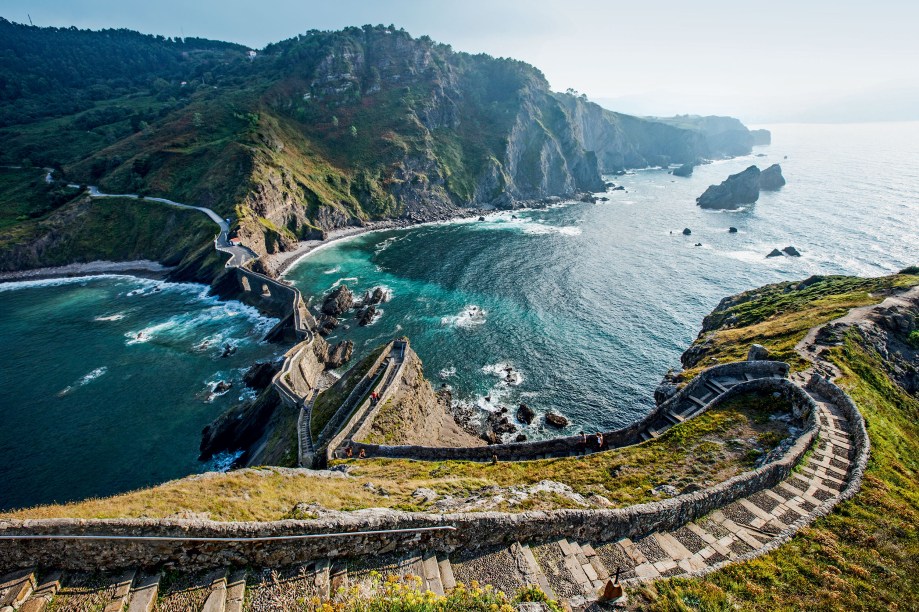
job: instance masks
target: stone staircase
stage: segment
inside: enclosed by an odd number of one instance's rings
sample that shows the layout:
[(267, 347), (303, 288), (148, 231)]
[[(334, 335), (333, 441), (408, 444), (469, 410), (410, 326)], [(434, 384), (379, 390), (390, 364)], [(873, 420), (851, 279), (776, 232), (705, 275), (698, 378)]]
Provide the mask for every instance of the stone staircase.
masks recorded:
[(821, 505), (835, 498), (846, 486), (855, 451), (848, 422), (839, 408), (823, 396), (809, 390), (819, 409), (820, 439), (806, 460), (785, 480), (725, 506), (707, 516), (670, 531), (655, 531), (638, 538), (604, 542), (584, 542), (570, 537), (545, 542), (513, 542), (508, 546), (489, 549), (458, 550), (448, 554), (430, 550), (396, 552), (357, 559), (320, 559), (301, 565), (250, 570), (226, 568), (194, 573), (146, 573), (140, 570), (117, 573), (93, 573), (23, 570), (0, 577), (0, 612), (19, 610), (36, 612), (52, 606), (54, 610), (102, 609), (106, 612), (165, 610), (202, 610), (207, 612), (286, 609), (312, 597), (331, 598), (342, 589), (371, 580), (371, 575), (416, 575), (420, 590), (443, 594), (460, 582), (489, 584), (509, 594), (526, 585), (538, 585), (553, 598), (566, 601), (575, 611), (590, 606), (609, 579), (619, 571), (621, 581), (630, 582), (709, 572), (727, 564), (752, 558), (813, 519)]
[[(662, 414), (645, 428), (639, 435), (642, 442), (659, 436), (671, 427), (694, 417), (713, 401), (733, 387), (740, 383), (755, 380), (762, 377), (750, 373), (746, 373), (741, 376), (714, 376), (707, 379), (704, 384), (687, 395), (668, 411)], [(774, 378), (783, 378), (778, 375), (770, 375)]]

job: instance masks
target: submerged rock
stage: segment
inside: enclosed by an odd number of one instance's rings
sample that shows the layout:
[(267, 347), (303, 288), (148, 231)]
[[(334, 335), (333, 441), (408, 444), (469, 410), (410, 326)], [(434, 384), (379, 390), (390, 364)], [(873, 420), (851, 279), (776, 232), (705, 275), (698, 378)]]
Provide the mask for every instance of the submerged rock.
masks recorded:
[(741, 172), (730, 176), (719, 185), (711, 185), (696, 201), (699, 206), (706, 209), (733, 209), (745, 204), (750, 204), (756, 202), (759, 196), (760, 186), (760, 170), (754, 165)]
[(786, 181), (783, 176), (781, 168), (779, 164), (774, 164), (761, 172), (760, 177), (760, 189), (765, 190), (777, 190), (786, 184)]

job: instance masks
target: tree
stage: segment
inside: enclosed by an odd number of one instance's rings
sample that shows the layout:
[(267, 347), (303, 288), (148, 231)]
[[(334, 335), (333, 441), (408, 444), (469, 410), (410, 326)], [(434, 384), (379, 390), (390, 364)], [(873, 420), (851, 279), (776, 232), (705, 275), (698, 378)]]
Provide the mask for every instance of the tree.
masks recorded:
[(337, 117), (338, 116), (332, 116), (332, 124), (334, 127), (338, 127), (339, 125), (339, 121)]
[(353, 125), (351, 126), (350, 127), (350, 133), (352, 137), (356, 137), (358, 133), (357, 127)]
[(204, 120), (202, 114), (199, 112), (195, 112), (192, 120), (193, 126), (197, 129), (201, 129), (204, 125)]

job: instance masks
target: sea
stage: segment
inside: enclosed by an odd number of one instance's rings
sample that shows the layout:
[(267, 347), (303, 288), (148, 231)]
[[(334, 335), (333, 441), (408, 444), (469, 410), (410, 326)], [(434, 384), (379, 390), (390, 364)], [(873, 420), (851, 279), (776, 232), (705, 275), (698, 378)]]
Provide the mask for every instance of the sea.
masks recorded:
[[(480, 414), (525, 403), (541, 415), (553, 410), (570, 420), (563, 434), (617, 428), (644, 416), (653, 406), (653, 389), (697, 335), (703, 319), (723, 297), (769, 283), (823, 274), (885, 275), (919, 262), (919, 122), (857, 125), (772, 125), (772, 145), (756, 147), (751, 155), (697, 166), (692, 177), (679, 178), (658, 167), (606, 178), (626, 189), (599, 194), (609, 200), (595, 203), (567, 202), (547, 209), (503, 211), (476, 218), (368, 233), (328, 244), (301, 259), (285, 274), (317, 307), (326, 293), (344, 283), (358, 295), (383, 286), (390, 297), (373, 323), (362, 327), (351, 313), (329, 339), (355, 342), (355, 360), (393, 337), (407, 336), (435, 387), (449, 386), (456, 402)], [(0, 284), (0, 340), (5, 352), (0, 364), (0, 509), (116, 493), (229, 464), (231, 457), (208, 463), (196, 460), (201, 428), (241, 395), (240, 375), (254, 360), (276, 357), (282, 349), (260, 341), (272, 322), (240, 304), (208, 298), (202, 287), (121, 277)], [(694, 201), (707, 187), (754, 164), (762, 168), (779, 162), (788, 185), (737, 211), (703, 211)], [(532, 440), (560, 433), (538, 419), (521, 430)], [(211, 388), (218, 379), (234, 382), (228, 394), (211, 398)], [(770, 251), (793, 245), (802, 256), (766, 258)], [(234, 355), (221, 357), (226, 342), (238, 347)]]

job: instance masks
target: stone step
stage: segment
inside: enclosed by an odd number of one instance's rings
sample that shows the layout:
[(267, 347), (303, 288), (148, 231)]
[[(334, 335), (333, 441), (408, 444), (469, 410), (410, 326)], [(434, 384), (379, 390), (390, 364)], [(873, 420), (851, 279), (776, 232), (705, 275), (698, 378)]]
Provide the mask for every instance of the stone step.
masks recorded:
[(704, 401), (704, 400), (692, 395), (688, 395), (687, 398), (689, 400), (700, 408), (706, 406), (707, 402)]
[(707, 381), (707, 384), (719, 393), (723, 393), (727, 391), (733, 385), (724, 383), (714, 378), (712, 378)]
[(201, 612), (225, 612), (226, 608), (227, 594), (227, 571), (225, 568), (214, 573), (204, 604), (201, 608)]
[(112, 594), (109, 600), (106, 604), (103, 612), (123, 612), (127, 604), (131, 591), (132, 584), (136, 575), (136, 570), (131, 569), (123, 572), (112, 577), (110, 589)]
[(525, 544), (515, 543), (512, 547), (511, 553), (517, 558), (518, 564), (526, 584), (535, 584), (552, 599), (556, 598), (555, 594), (553, 590), (529, 546)]
[(176, 574), (170, 573), (164, 576), (160, 583), (156, 606), (157, 612), (183, 612), (187, 610), (202, 610), (213, 590), (217, 588), (213, 605), (219, 602), (220, 590), (225, 590), (226, 568), (193, 572), (184, 572)]
[(151, 612), (156, 604), (159, 587), (162, 575), (158, 573), (156, 574), (146, 574), (136, 577), (131, 592), (128, 607), (128, 612)]
[(429, 590), (437, 595), (445, 595), (444, 588), (440, 576), (440, 571), (437, 558), (435, 554), (427, 551), (422, 557), (422, 566), (425, 590)]
[(594, 586), (584, 569), (582, 562), (587, 563), (586, 558), (578, 559), (577, 554), (581, 548), (574, 549), (566, 539), (560, 539), (553, 542), (532, 547), (535, 559), (545, 575), (552, 590), (559, 599), (566, 600), (573, 609), (581, 606), (589, 599), (595, 599)]
[(31, 595), (36, 585), (35, 569), (24, 569), (7, 574), (0, 578), (0, 608), (8, 607), (17, 608)]
[(51, 571), (42, 578), (31, 595), (19, 609), (22, 612), (41, 612), (52, 600), (59, 589), (62, 575), (62, 571)]
[(248, 575), (245, 587), (245, 608), (258, 610), (279, 609), (293, 609), (301, 607), (298, 602), (307, 601), (315, 597), (325, 600), (329, 598), (329, 563), (326, 558), (318, 561), (276, 569), (266, 568)]
[(441, 582), (445, 592), (449, 592), (456, 587), (456, 582), (452, 567), (449, 558), (439, 558), (438, 562), (438, 566)]
[(238, 570), (231, 573), (227, 579), (225, 608), (225, 612), (242, 612), (245, 598), (246, 582), (247, 574), (246, 570)]

